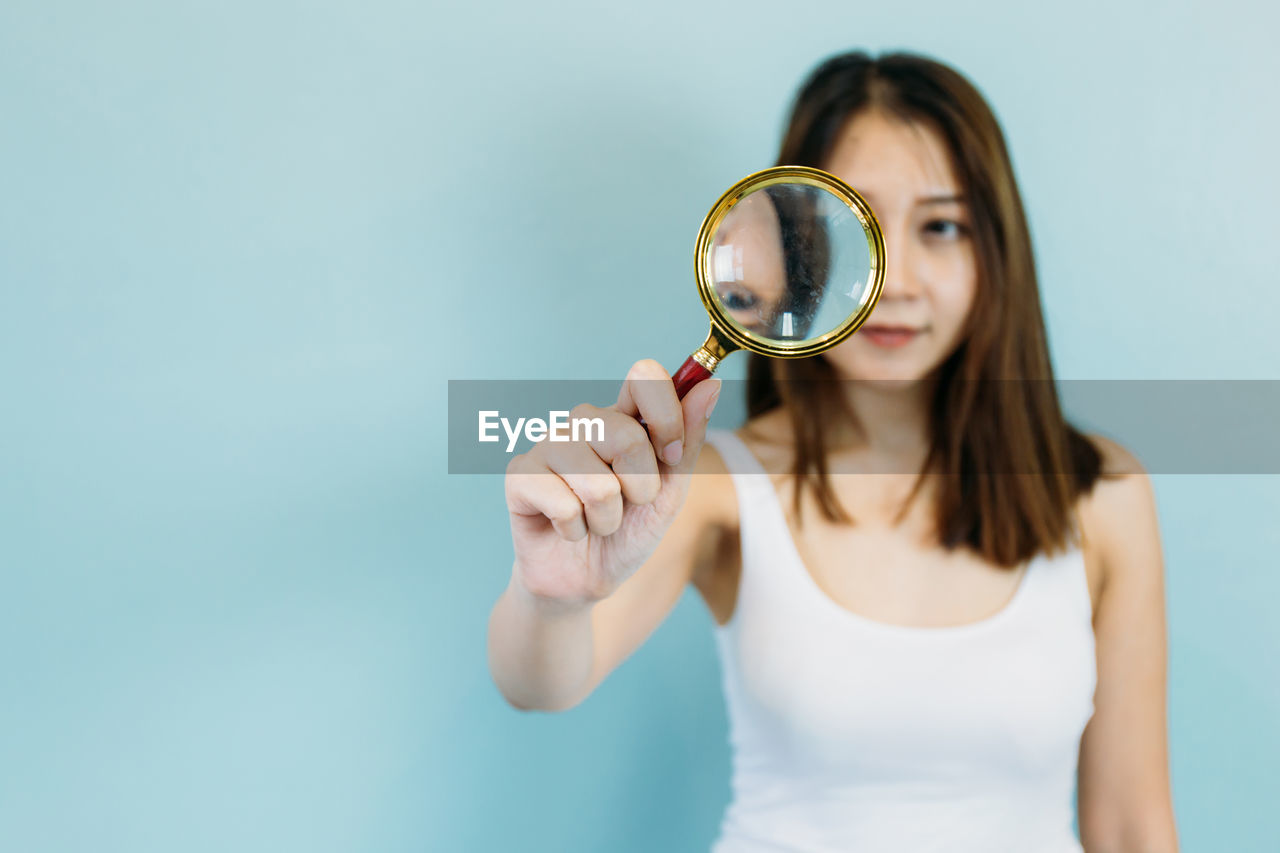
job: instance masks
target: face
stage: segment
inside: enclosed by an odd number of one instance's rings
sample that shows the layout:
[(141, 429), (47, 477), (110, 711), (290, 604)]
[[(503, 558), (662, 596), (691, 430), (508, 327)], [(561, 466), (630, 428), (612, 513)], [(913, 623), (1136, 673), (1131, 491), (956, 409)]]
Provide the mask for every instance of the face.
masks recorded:
[(713, 248), (713, 270), (715, 291), (727, 314), (746, 330), (773, 336), (774, 310), (787, 290), (779, 218), (766, 192), (756, 191), (733, 207), (718, 227)]
[(845, 379), (920, 382), (955, 350), (976, 291), (976, 261), (970, 237), (969, 210), (950, 164), (945, 141), (932, 129), (871, 111), (855, 116), (844, 128), (825, 167), (866, 197), (882, 228), (887, 253), (884, 285), (880, 301), (866, 323), (851, 337), (824, 355)]

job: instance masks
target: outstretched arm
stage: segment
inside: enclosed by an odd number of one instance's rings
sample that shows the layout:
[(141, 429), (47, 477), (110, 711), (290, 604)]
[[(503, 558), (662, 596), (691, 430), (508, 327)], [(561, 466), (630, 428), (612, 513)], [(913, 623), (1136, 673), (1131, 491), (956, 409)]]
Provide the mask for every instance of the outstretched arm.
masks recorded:
[(1082, 843), (1088, 852), (1131, 851), (1135, 853), (1171, 853), (1178, 849), (1168, 764), (1166, 690), (1167, 648), (1163, 562), (1153, 489), (1149, 478), (1130, 454), (1114, 442), (1099, 440), (1109, 469), (1129, 472), (1099, 482), (1081, 510), (1086, 533), (1102, 567), (1102, 586), (1094, 618), (1098, 675), (1094, 714), (1083, 735), (1080, 754), (1078, 804)]

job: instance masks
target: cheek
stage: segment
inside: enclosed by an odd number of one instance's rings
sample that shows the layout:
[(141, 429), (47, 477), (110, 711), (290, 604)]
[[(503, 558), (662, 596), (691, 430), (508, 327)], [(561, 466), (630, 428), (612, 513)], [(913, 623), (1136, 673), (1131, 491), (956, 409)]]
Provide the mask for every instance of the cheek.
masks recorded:
[(923, 271), (928, 284), (934, 324), (939, 331), (945, 330), (948, 336), (962, 326), (973, 303), (976, 291), (976, 271), (971, 252), (966, 248), (956, 247), (956, 251), (939, 254), (927, 260), (928, 271)]
[(959, 329), (963, 326), (972, 306), (976, 289), (974, 280), (970, 278), (959, 283), (955, 288), (949, 290), (944, 294), (939, 313), (953, 332), (958, 333)]

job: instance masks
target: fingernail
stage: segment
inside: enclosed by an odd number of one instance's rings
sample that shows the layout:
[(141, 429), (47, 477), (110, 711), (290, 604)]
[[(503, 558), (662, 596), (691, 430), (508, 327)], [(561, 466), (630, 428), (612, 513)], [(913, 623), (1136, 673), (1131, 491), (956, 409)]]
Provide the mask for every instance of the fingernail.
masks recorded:
[(678, 440), (670, 443), (663, 448), (663, 456), (667, 463), (673, 465), (678, 464), (682, 456), (683, 446), (682, 441)]
[(721, 388), (721, 383), (719, 379), (717, 379), (715, 388), (707, 404), (705, 412), (705, 419), (709, 420), (718, 400)]

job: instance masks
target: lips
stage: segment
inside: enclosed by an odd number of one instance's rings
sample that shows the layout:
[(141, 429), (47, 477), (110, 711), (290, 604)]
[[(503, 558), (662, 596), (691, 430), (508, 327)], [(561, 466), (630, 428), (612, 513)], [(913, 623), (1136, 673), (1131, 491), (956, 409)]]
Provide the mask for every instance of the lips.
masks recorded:
[(872, 344), (884, 348), (893, 348), (905, 345), (916, 338), (920, 330), (907, 326), (877, 324), (863, 327), (860, 331), (861, 335)]
[(863, 331), (880, 332), (901, 332), (914, 334), (920, 330), (909, 326), (903, 325), (875, 324), (868, 324), (862, 327)]

